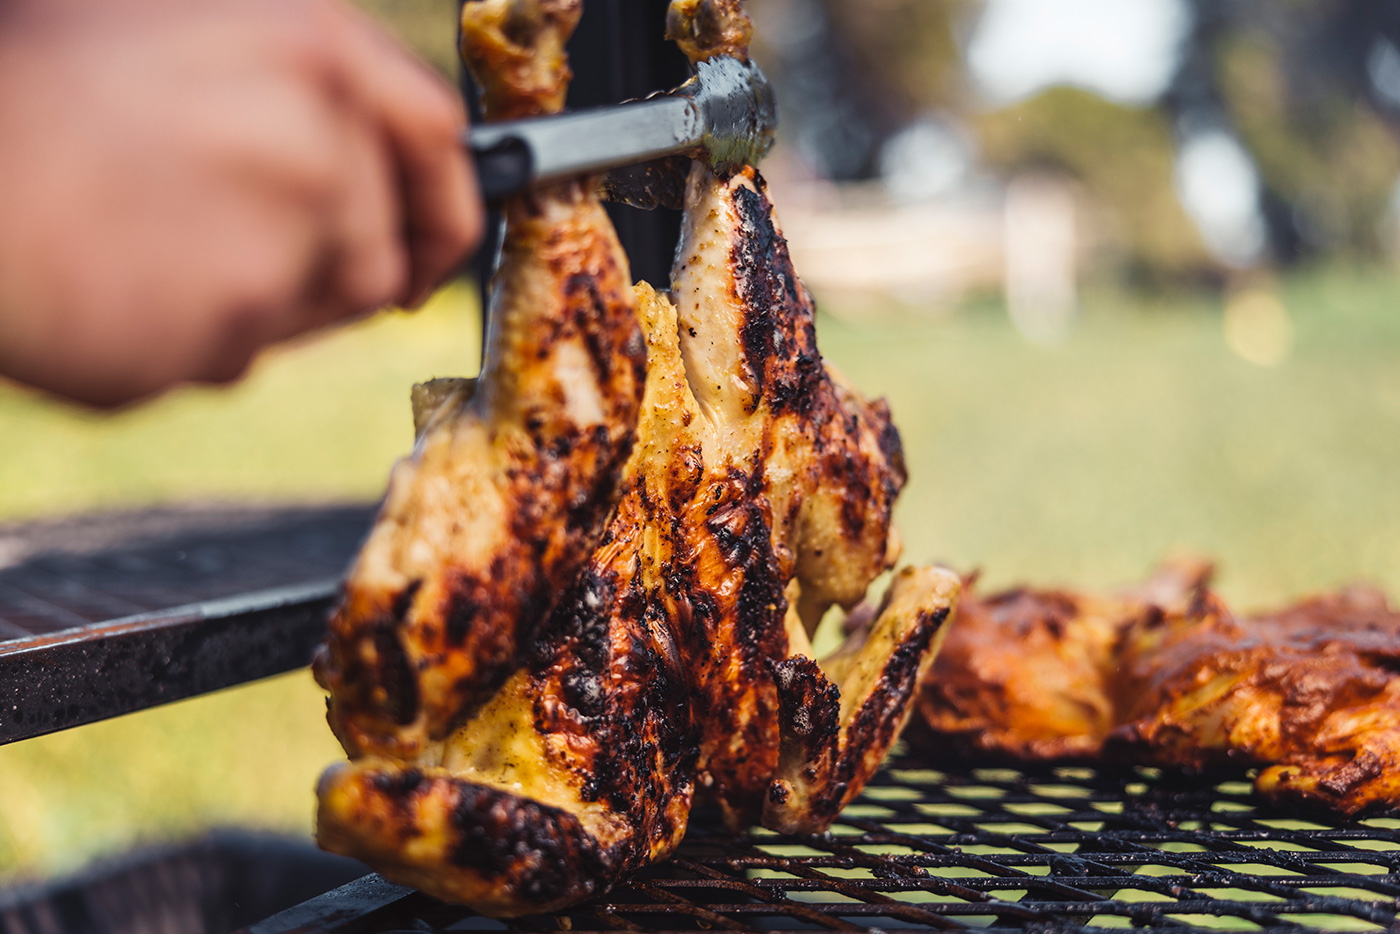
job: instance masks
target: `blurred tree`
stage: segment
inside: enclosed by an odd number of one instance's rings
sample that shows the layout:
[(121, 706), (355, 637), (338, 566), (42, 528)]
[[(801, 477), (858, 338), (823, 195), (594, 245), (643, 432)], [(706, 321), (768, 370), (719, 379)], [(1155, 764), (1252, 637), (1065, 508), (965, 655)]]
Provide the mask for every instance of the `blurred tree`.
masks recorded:
[[(1238, 34), (1223, 40), (1219, 48), (1220, 81), (1227, 107), (1245, 145), (1253, 154), (1267, 189), (1290, 206), (1289, 215), (1273, 222), (1289, 224), (1297, 236), (1301, 253), (1351, 251), (1374, 255), (1400, 163), (1400, 149), (1382, 119), (1366, 102), (1337, 82), (1318, 82), (1320, 86), (1304, 90), (1288, 79), (1289, 63), (1278, 43), (1263, 35)], [(1292, 235), (1275, 233), (1276, 239), (1292, 241)]]
[(1377, 82), (1376, 65), (1390, 51), (1400, 72), (1400, 4), (1365, 0), (1190, 0), (1195, 24), (1165, 104), (1181, 124), (1219, 119), (1233, 128), (1257, 164), (1263, 187), (1263, 210), (1275, 259), (1289, 264), (1312, 255), (1342, 252), (1376, 255), (1382, 246), (1382, 227), (1400, 166), (1400, 95), (1391, 101)]
[(856, 4), (846, 0), (822, 0), (833, 27), (847, 45), (863, 79), (879, 88), (905, 120), (922, 110), (961, 110), (968, 105), (969, 91), (961, 44), (962, 30), (978, 7), (978, 0), (865, 0)]
[[(1194, 18), (1175, 78), (1159, 108), (1144, 110), (1110, 104), (1086, 92), (1057, 89), (991, 114), (976, 115), (978, 104), (969, 85), (961, 43), (981, 4), (972, 0), (748, 0), (758, 24), (758, 57), (780, 85), (784, 134), (816, 169), (831, 179), (865, 178), (876, 172), (881, 148), (890, 135), (930, 110), (975, 124), (989, 165), (1006, 173), (1046, 164), (1073, 174), (1120, 228), (1129, 264), (1154, 279), (1198, 273), (1211, 264), (1196, 232), (1173, 195), (1173, 128), (1213, 123), (1231, 128), (1254, 159), (1262, 182), (1262, 208), (1274, 257), (1283, 262), (1341, 250), (1374, 256), (1383, 246), (1383, 228), (1400, 164), (1400, 2), (1376, 0), (1186, 0)], [(455, 0), (357, 0), (449, 78), (457, 73)]]
[(458, 0), (354, 0), (357, 4), (375, 16), (442, 74), (455, 82), (458, 72), (457, 33)]
[(840, 180), (870, 177), (877, 169), (880, 149), (888, 137), (923, 112), (964, 108), (969, 98), (957, 31), (978, 0), (750, 0), (748, 5), (757, 23), (755, 55), (781, 88), (780, 109), (784, 135), (816, 170), (828, 178)]
[(1168, 118), (1158, 109), (1132, 107), (1108, 101), (1088, 91), (1069, 87), (1055, 87), (1026, 100), (976, 118), (975, 123), (986, 162), (1006, 175), (1045, 168), (1069, 174), (1082, 184), (1092, 203), (1102, 212), (1130, 272), (1157, 285), (1178, 278), (1196, 278), (1213, 268), (1194, 225), (1179, 203), (1173, 187), (1174, 144)]

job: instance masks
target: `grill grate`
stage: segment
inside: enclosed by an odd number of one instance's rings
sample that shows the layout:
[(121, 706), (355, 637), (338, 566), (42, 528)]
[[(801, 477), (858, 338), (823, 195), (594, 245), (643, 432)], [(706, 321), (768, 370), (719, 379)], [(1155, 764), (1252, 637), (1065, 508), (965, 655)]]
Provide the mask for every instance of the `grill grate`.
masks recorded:
[(372, 878), (314, 900), (251, 929), (259, 934), (287, 931), (434, 932), (477, 930), (916, 930), (976, 928), (999, 931), (1048, 931), (1122, 928), (1262, 930), (1400, 930), (1400, 812), (1341, 822), (1275, 810), (1255, 799), (1242, 775), (1218, 782), (1172, 778), (1152, 770), (936, 768), (927, 756), (905, 751), (897, 754), (826, 836), (787, 838), (762, 831), (732, 838), (697, 818), (677, 855), (595, 901), (562, 916), (493, 921)]
[(299, 507), (172, 507), (120, 513), (100, 514), (0, 527), (0, 641), (25, 639), (200, 602), (337, 577), (344, 571), (369, 526), (374, 508), (366, 504)]

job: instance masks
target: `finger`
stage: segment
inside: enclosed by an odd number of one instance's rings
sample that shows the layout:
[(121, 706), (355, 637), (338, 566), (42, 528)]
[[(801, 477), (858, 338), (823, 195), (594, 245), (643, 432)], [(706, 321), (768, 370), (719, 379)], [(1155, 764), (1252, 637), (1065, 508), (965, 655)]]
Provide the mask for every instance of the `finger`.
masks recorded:
[(456, 92), (359, 11), (347, 10), (343, 22), (343, 80), (351, 97), (381, 129), (396, 162), (403, 200), (404, 226), (411, 262), (410, 285), (404, 297), (410, 302), (418, 302), (480, 243), (483, 211), (474, 175), (460, 138), (467, 122)]
[(409, 250), (402, 235), (403, 220), (392, 159), (379, 133), (357, 116), (345, 120), (340, 145), (343, 162), (343, 189), (330, 232), (323, 312), (316, 324), (367, 312), (402, 299), (410, 284)]

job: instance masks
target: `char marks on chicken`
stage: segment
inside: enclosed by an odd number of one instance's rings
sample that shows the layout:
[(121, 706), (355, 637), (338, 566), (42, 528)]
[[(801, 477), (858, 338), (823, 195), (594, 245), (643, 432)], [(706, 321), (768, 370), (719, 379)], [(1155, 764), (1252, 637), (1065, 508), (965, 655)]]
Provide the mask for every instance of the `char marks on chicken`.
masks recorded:
[(1126, 631), (1119, 658), (1121, 670), (1120, 722), (1106, 739), (1106, 753), (1116, 758), (1193, 770), (1243, 763), (1259, 767), (1255, 790), (1279, 804), (1351, 814), (1374, 807), (1400, 805), (1400, 615), (1389, 607), (1383, 594), (1369, 587), (1358, 586), (1304, 600), (1283, 609), (1242, 618), (1234, 616), (1219, 598), (1203, 590), (1186, 613), (1143, 615)]
[[(669, 294), (640, 283), (632, 300), (612, 305), (615, 266), (598, 266), (599, 281), (550, 274), (552, 252), (615, 243), (589, 187), (580, 183), (527, 196), (509, 210), (507, 261), (495, 283), (497, 316), (515, 313), (530, 327), (496, 343), (480, 382), (437, 380), (414, 390), (419, 452), (457, 416), (530, 387), (581, 379), (599, 388), (587, 415), (619, 420), (594, 449), (631, 454), (621, 460), (558, 458), (543, 490), (580, 490), (551, 541), (573, 543), (558, 555), (541, 598), (514, 605), (508, 650), (489, 678), (478, 675), (437, 729), (421, 729), (404, 743), (402, 725), (351, 733), (336, 689), (357, 701), (383, 687), (372, 669), (320, 663), (332, 695), (332, 721), (352, 759), (322, 776), (318, 828), (321, 845), (368, 862), (387, 876), (492, 915), (509, 916), (558, 909), (605, 890), (626, 874), (669, 854), (682, 839), (697, 794), (715, 800), (734, 829), (761, 822), (782, 831), (823, 831), (878, 767), (910, 714), (916, 687), (935, 654), (960, 584), (946, 569), (905, 569), (897, 574), (880, 608), (829, 658), (813, 661), (809, 636), (831, 606), (853, 607), (899, 554), (890, 514), (906, 475), (897, 433), (883, 402), (869, 402), (824, 364), (816, 346), (814, 305), (794, 270), (762, 178), (752, 166), (723, 177), (697, 161), (687, 181), (684, 225)], [(464, 52), (491, 100), (506, 101), (513, 115), (556, 107), (570, 4), (546, 0), (473, 0), (464, 8)], [(695, 60), (715, 54), (745, 55), (750, 26), (735, 0), (677, 0), (667, 30)], [(596, 289), (602, 322), (588, 334), (615, 356), (606, 370), (585, 354), (538, 357), (519, 351), (569, 320), (573, 294)], [(541, 391), (537, 415), (551, 426), (581, 416), (576, 394)], [(640, 406), (628, 408), (613, 370), (634, 367), (633, 340), (647, 362)], [(463, 523), (482, 484), (457, 489), (451, 502), (434, 504), (433, 523)], [(402, 614), (374, 631), (407, 642), (418, 617)], [(337, 641), (356, 620), (343, 607), (333, 623), (328, 659), (345, 656)], [(482, 661), (451, 658), (476, 646), (451, 648), (442, 663), (480, 671)], [(477, 584), (521, 594), (515, 580), (485, 575)], [(536, 507), (527, 520), (545, 526), (554, 514)], [(533, 527), (520, 533), (527, 544), (550, 532)], [(485, 631), (498, 620), (484, 616), (470, 631)], [(361, 736), (383, 734), (396, 741), (369, 744)], [(594, 503), (611, 507), (596, 525)], [(536, 57), (554, 62), (543, 79)], [(494, 539), (505, 551), (530, 546)], [(634, 307), (641, 337), (629, 332)], [(555, 96), (533, 105), (542, 87)]]
[[(343, 597), (314, 670), (329, 692), (331, 725), (350, 754), (415, 755), (429, 742), (442, 740), (511, 673), (534, 624), (575, 576), (604, 529), (633, 437), (644, 380), (645, 350), (634, 312), (627, 262), (605, 213), (589, 185), (571, 182), (509, 200), (502, 265), (493, 292), (487, 365), (475, 390), (440, 390), (411, 456), (396, 466), (380, 514), (345, 584)], [(568, 74), (561, 48), (580, 12), (580, 0), (494, 0), (467, 5), (468, 39), (511, 65), (485, 85), (490, 116), (515, 116), (560, 107)]]

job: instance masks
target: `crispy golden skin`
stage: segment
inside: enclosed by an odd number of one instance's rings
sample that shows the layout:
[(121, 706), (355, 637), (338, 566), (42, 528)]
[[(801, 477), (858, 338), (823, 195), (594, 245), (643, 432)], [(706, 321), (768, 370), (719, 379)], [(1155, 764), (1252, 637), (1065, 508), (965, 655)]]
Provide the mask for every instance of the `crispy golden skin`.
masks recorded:
[(938, 744), (968, 755), (1019, 760), (1088, 758), (1098, 755), (1107, 734), (1119, 721), (1115, 693), (1119, 646), (1126, 630), (1147, 613), (1183, 612), (1211, 575), (1212, 565), (1193, 558), (1181, 558), (1165, 564), (1147, 582), (1132, 590), (1112, 595), (1049, 589), (1017, 588), (987, 596), (975, 592), (975, 576), (966, 582), (958, 605), (957, 620), (922, 687), (918, 704), (925, 724), (936, 734)]
[[(686, 372), (700, 415), (704, 471), (698, 495), (680, 514), (681, 547), (688, 552), (686, 576), (673, 591), (681, 613), (680, 646), (699, 732), (698, 781), (736, 827), (771, 818), (788, 829), (824, 830), (837, 811), (779, 806), (795, 785), (783, 777), (807, 764), (782, 766), (784, 697), (821, 696), (836, 688), (815, 663), (774, 667), (789, 656), (810, 655), (809, 634), (829, 606), (856, 604), (874, 577), (898, 557), (889, 515), (905, 476), (899, 442), (883, 403), (868, 403), (826, 369), (816, 348), (813, 305), (794, 270), (758, 172), (748, 168), (725, 181), (697, 164), (688, 184), (686, 226), (672, 279)], [(890, 655), (917, 643), (915, 671), (933, 658), (935, 634), (957, 585), (947, 572), (929, 571), (939, 583), (926, 585), (928, 627), (912, 627), (884, 647)], [(825, 730), (820, 751), (813, 736), (791, 748), (810, 748), (813, 761), (835, 754), (857, 709), (844, 710), (841, 730)], [(911, 701), (913, 684), (884, 696), (895, 721), (902, 723)], [(867, 747), (878, 762), (895, 737), (883, 733)], [(805, 781), (812, 802), (826, 799)]]
[[(541, 627), (523, 667), (445, 743), (430, 745), (413, 764), (367, 757), (327, 773), (321, 788), (320, 836), (329, 847), (363, 858), (391, 877), (492, 914), (510, 915), (556, 909), (608, 888), (626, 873), (670, 853), (685, 831), (698, 764), (714, 771), (708, 787), (738, 825), (755, 820), (788, 830), (824, 830), (876, 769), (908, 716), (915, 687), (930, 661), (957, 591), (956, 576), (934, 568), (900, 573), (879, 616), (821, 668), (791, 648), (788, 634), (806, 652), (806, 634), (786, 596), (807, 580), (823, 600), (857, 601), (886, 561), (890, 505), (902, 474), (857, 490), (892, 469), (883, 461), (829, 475), (830, 454), (803, 443), (794, 425), (781, 443), (790, 460), (773, 457), (775, 426), (769, 393), (788, 399), (791, 374), (767, 381), (759, 402), (741, 382), (737, 421), (727, 400), (707, 413), (696, 397), (681, 348), (689, 340), (706, 349), (735, 341), (722, 325), (747, 319), (743, 314), (701, 315), (683, 326), (671, 301), (642, 284), (637, 299), (648, 347), (646, 394), (616, 513), (579, 579)], [(848, 442), (839, 461), (886, 458), (892, 428), (822, 373), (812, 381), (810, 399), (830, 403), (813, 434), (829, 445), (863, 439), (866, 450)], [(811, 578), (800, 577), (797, 555), (811, 549), (856, 552), (878, 540), (858, 587), (846, 568), (831, 574), (815, 559)], [(773, 376), (787, 356), (765, 349), (763, 371)], [(755, 192), (756, 176), (747, 173), (724, 185)], [(778, 314), (768, 321), (782, 333), (794, 333), (797, 323)], [(439, 384), (419, 391), (429, 399), (454, 389)], [(775, 526), (773, 500), (782, 501), (787, 522)], [(810, 303), (792, 305), (810, 330)]]
[[(697, 497), (680, 514), (680, 543), (688, 566), (671, 591), (680, 611), (680, 647), (699, 735), (698, 786), (719, 803), (732, 827), (758, 822), (787, 831), (823, 831), (883, 758), (907, 718), (918, 678), (932, 660), (959, 584), (949, 572), (929, 568), (900, 576), (880, 617), (831, 660), (812, 662), (809, 637), (828, 607), (856, 605), (874, 577), (899, 557), (890, 511), (906, 477), (900, 442), (884, 402), (868, 402), (823, 363), (817, 349), (813, 301), (795, 272), (762, 177), (750, 167), (724, 179), (697, 162), (687, 184), (683, 232), (671, 278), (685, 371), (700, 414), (704, 471)], [(667, 28), (694, 62), (719, 54), (746, 57), (751, 25), (733, 0), (673, 0)]]
[(1019, 760), (1094, 759), (1144, 763), (1196, 771), (1227, 765), (1261, 767), (1255, 789), (1272, 801), (1348, 813), (1400, 802), (1400, 618), (1373, 589), (1354, 588), (1307, 600), (1277, 612), (1239, 619), (1207, 588), (1210, 566), (1198, 562), (1168, 568), (1139, 590), (1111, 597), (1058, 591), (1015, 590), (989, 597), (964, 596), (945, 646), (921, 692), (920, 708), (927, 726), (923, 741), (942, 749), (995, 754)]
[[(589, 185), (571, 182), (509, 201), (503, 260), (494, 285), (487, 364), (474, 394), (449, 385), (420, 395), (423, 428), (411, 456), (396, 466), (379, 516), (351, 572), (314, 671), (331, 694), (329, 718), (348, 753), (413, 756), (429, 741), (441, 740), (517, 666), (522, 641), (572, 579), (602, 533), (633, 438), (644, 380), (645, 349), (633, 307), (627, 263), (605, 213)], [(491, 0), (466, 6), (467, 23), (496, 20), (481, 11), (507, 9), (538, 28), (514, 39), (555, 49), (578, 13), (578, 0)]]
[[(438, 383), (417, 391), (419, 436), (412, 455), (396, 466), (379, 516), (346, 582), (343, 597), (314, 665), (317, 678), (330, 691), (329, 722), (349, 754), (412, 759), (449, 733), (515, 669), (534, 627), (576, 575), (603, 532), (633, 440), (645, 376), (645, 347), (634, 311), (627, 264), (606, 214), (589, 185), (572, 182), (514, 199), (507, 204), (507, 231), (501, 267), (494, 285), (487, 366), (475, 384)], [(508, 8), (520, 18), (509, 42), (559, 47), (578, 12), (578, 0), (487, 0), (467, 7), (468, 35), (474, 22), (501, 19), (481, 15), (482, 8)]]
[(671, 560), (671, 538), (654, 533), (651, 504), (684, 497), (694, 488), (695, 472), (668, 468), (697, 456), (685, 442), (685, 382), (672, 306), (642, 285), (638, 310), (648, 340), (649, 366), (637, 443), (624, 471), (623, 493), (605, 537), (536, 634), (519, 670), (445, 742), (431, 745), (414, 763), (364, 758), (327, 774), (321, 788), (320, 836), (329, 847), (364, 859), (386, 874), (442, 897), (502, 916), (541, 912), (572, 904), (613, 884), (621, 875), (670, 852), (683, 836), (691, 802), (695, 751), (685, 689), (664, 594), (662, 567)]

